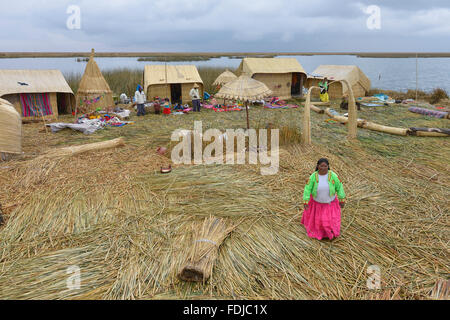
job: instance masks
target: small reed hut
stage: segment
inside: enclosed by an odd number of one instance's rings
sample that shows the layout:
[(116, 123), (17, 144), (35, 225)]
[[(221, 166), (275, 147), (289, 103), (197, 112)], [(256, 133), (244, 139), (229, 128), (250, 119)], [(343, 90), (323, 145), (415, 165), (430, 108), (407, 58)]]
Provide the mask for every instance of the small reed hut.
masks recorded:
[(221, 86), (229, 82), (237, 79), (237, 76), (233, 73), (227, 69), (217, 77), (213, 84), (215, 86)]
[(94, 49), (92, 49), (85, 71), (80, 82), (76, 97), (77, 111), (78, 113), (83, 112), (91, 112), (99, 108), (103, 110), (114, 106), (112, 91), (107, 83), (94, 59)]
[(0, 70), (0, 97), (10, 102), (21, 116), (23, 121), (31, 121), (56, 120), (59, 114), (71, 113), (75, 106), (75, 98), (72, 90), (59, 70)]
[(4, 99), (0, 99), (0, 161), (8, 160), (9, 156), (12, 154), (20, 154), (22, 150), (21, 148), (22, 134), (22, 123), (20, 115), (11, 103)]
[(273, 95), (278, 97), (281, 99), (289, 99), (293, 97), (301, 97), (303, 92), (303, 87), (307, 78), (307, 74), (297, 59), (293, 58), (244, 58), (241, 63), (236, 72), (238, 76), (245, 74), (263, 83), (272, 91)]
[(201, 97), (203, 97), (204, 88), (202, 80), (195, 65), (146, 65), (144, 71), (144, 89), (147, 95), (147, 99), (151, 100), (155, 97), (165, 98), (169, 98), (171, 103), (186, 103), (191, 101), (189, 93), (196, 82), (199, 86), (199, 92)]
[[(313, 76), (309, 77), (306, 83), (306, 87), (309, 88), (312, 86), (318, 86), (320, 81), (325, 77), (327, 77), (329, 83), (338, 80), (347, 80), (352, 87), (354, 98), (366, 96), (371, 87), (371, 81), (357, 66), (351, 65), (322, 65), (313, 71)], [(348, 89), (341, 82), (337, 82), (330, 85), (328, 93), (330, 99), (340, 99), (347, 94)], [(312, 97), (319, 97), (319, 90), (312, 90)]]

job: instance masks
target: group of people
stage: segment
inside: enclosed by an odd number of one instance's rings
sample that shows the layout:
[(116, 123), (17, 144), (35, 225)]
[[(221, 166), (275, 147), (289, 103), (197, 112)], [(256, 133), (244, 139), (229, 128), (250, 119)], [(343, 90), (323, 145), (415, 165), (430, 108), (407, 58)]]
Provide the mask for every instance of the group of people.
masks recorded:
[[(137, 116), (145, 116), (145, 104), (147, 100), (145, 93), (142, 86), (138, 85), (135, 93), (134, 100), (134, 104), (137, 108)], [(163, 114), (171, 114), (171, 106), (170, 101), (167, 97), (162, 101), (159, 97), (155, 97), (155, 101), (153, 105), (155, 110), (155, 114), (159, 114), (161, 110), (161, 106), (163, 109)], [(196, 82), (189, 93), (192, 103), (194, 112), (200, 112), (201, 106), (200, 102), (201, 100), (199, 90), (199, 86)], [(174, 107), (174, 111), (182, 112), (187, 108), (181, 102), (177, 102)]]

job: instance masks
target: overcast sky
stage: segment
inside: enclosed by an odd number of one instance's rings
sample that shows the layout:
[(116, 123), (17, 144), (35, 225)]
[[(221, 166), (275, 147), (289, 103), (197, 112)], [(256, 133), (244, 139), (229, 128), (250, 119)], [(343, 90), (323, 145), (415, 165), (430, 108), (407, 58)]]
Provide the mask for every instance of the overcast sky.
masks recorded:
[[(0, 51), (88, 51), (93, 47), (98, 51), (157, 51), (192, 52), (196, 51), (227, 52), (257, 51), (261, 52), (314, 51), (381, 51), (450, 52), (450, 0), (371, 1), (329, 0), (147, 0), (0, 0)], [(380, 7), (380, 29), (369, 29), (366, 22), (371, 17), (365, 11), (370, 4)], [(67, 20), (75, 22), (66, 11), (71, 4), (80, 7), (80, 29), (68, 29)]]

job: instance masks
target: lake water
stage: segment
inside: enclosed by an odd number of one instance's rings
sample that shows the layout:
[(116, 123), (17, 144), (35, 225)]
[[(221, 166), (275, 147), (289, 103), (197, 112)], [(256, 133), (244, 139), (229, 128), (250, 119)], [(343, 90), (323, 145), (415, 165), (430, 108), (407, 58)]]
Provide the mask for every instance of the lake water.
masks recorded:
[[(331, 55), (325, 56), (318, 56), (289, 56), (296, 58), (307, 72), (311, 73), (320, 65), (325, 64), (348, 65), (357, 65), (370, 78), (373, 88), (377, 88), (402, 91), (416, 88), (416, 58), (359, 58), (355, 56), (335, 56)], [(439, 87), (450, 93), (450, 58), (418, 58), (418, 88), (427, 92)], [(0, 59), (0, 69), (60, 69), (64, 74), (77, 73), (83, 74), (86, 62), (77, 62), (75, 58), (19, 58), (15, 59)], [(137, 61), (137, 58), (122, 57), (106, 58), (99, 57), (95, 60), (103, 71), (122, 67), (143, 70), (145, 64), (164, 64), (164, 62)], [(168, 62), (168, 64), (194, 64), (198, 66), (204, 66), (227, 67), (233, 70), (239, 66), (241, 59), (232, 59), (224, 57), (214, 58), (208, 61), (180, 62)]]

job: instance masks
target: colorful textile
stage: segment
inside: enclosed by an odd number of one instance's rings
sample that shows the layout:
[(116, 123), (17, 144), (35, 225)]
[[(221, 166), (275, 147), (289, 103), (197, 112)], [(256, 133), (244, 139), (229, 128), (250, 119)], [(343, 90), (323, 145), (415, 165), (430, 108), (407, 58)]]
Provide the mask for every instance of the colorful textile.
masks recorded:
[(171, 109), (170, 104), (166, 104), (162, 107), (164, 107), (163, 110), (163, 114), (171, 114)]
[(291, 104), (281, 105), (276, 105), (268, 103), (266, 103), (265, 105), (264, 103), (264, 108), (277, 109), (284, 109), (297, 108), (300, 106)]
[(415, 107), (412, 107), (408, 108), (408, 111), (415, 113), (418, 113), (424, 115), (431, 116), (439, 118), (445, 118), (448, 116), (448, 112), (439, 111), (435, 110), (431, 110), (422, 108)]
[(234, 106), (229, 106), (231, 107), (223, 107), (219, 108), (213, 107), (213, 110), (216, 112), (226, 112), (237, 111), (241, 111), (242, 109), (238, 107)]
[(105, 94), (102, 94), (102, 95), (92, 99), (88, 99), (84, 100), (80, 99), (80, 105), (89, 105), (97, 103), (101, 98), (105, 96)]
[(369, 107), (382, 107), (386, 106), (385, 104), (369, 103), (361, 103), (362, 106)]
[(324, 92), (326, 93), (321, 93), (320, 96), (320, 100), (323, 102), (329, 102), (329, 97), (328, 92)]
[(22, 117), (37, 117), (51, 115), (53, 114), (49, 94), (47, 93), (43, 93), (41, 94), (20, 94), (20, 98), (22, 109)]
[(305, 227), (307, 233), (310, 238), (314, 238), (321, 240), (324, 238), (332, 239), (340, 235), (341, 219), (341, 211), (338, 199), (336, 197), (330, 204), (317, 202), (311, 197), (308, 203), (308, 209), (303, 212), (301, 222)]

